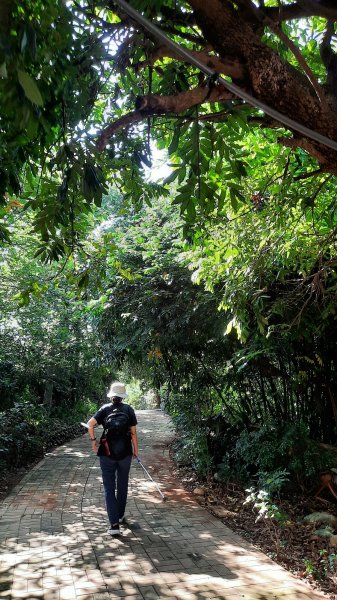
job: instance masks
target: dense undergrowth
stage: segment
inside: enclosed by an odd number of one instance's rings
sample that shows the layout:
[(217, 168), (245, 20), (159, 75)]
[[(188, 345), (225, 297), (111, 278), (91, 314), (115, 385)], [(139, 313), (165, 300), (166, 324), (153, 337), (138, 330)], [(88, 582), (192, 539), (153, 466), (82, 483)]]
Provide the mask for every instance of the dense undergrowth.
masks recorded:
[(198, 477), (205, 480), (215, 473), (217, 479), (225, 482), (234, 481), (243, 485), (254, 485), (272, 492), (277, 492), (283, 487), (300, 490), (309, 489), (314, 485), (320, 472), (337, 466), (337, 450), (323, 447), (316, 441), (310, 439), (308, 429), (304, 423), (266, 423), (259, 428), (236, 425), (231, 425), (225, 417), (220, 415), (206, 419), (200, 424), (193, 423), (193, 415), (173, 415), (177, 433), (175, 444), (176, 461), (182, 466), (190, 465), (195, 471)]
[(80, 415), (87, 412), (83, 406), (81, 411), (75, 410), (68, 414), (64, 414), (62, 418), (48, 414), (45, 407), (26, 402), (18, 402), (12, 407), (0, 413), (1, 420), (5, 424), (0, 437), (0, 476), (31, 464), (42, 457), (47, 450), (60, 445), (83, 433), (83, 428), (80, 424)]

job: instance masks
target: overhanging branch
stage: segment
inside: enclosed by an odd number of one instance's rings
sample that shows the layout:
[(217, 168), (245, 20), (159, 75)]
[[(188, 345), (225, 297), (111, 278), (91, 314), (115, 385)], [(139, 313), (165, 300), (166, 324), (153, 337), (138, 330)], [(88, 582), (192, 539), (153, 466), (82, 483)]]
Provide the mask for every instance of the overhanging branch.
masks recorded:
[(299, 138), (295, 137), (289, 138), (285, 137), (281, 137), (277, 141), (287, 147), (294, 149), (299, 147), (303, 149), (316, 159), (321, 165), (321, 170), (325, 172), (329, 172), (336, 175), (337, 173), (337, 165), (333, 166), (326, 155), (322, 151), (319, 145), (313, 141), (305, 138)]
[[(207, 50), (201, 51), (195, 51), (189, 50), (190, 54), (216, 72), (226, 75), (235, 79), (242, 79), (244, 76), (244, 68), (241, 62), (237, 60), (224, 59), (208, 54)], [(176, 52), (173, 49), (166, 46), (158, 46), (151, 55), (148, 60), (138, 63), (137, 68), (142, 69), (147, 66), (152, 66), (159, 60), (165, 58), (171, 58), (179, 61), (183, 61), (183, 58)]]
[(293, 20), (313, 16), (318, 16), (332, 20), (337, 20), (337, 5), (333, 6), (334, 2), (324, 1), (319, 2), (315, 1), (308, 0), (300, 2), (296, 2), (288, 5), (283, 5), (280, 3), (278, 7), (267, 7), (262, 11), (270, 17), (275, 22), (279, 22), (287, 20)]
[(109, 125), (102, 131), (98, 139), (97, 143), (97, 147), (100, 151), (104, 150), (110, 139), (115, 133), (122, 129), (126, 129), (132, 125), (144, 119), (144, 115), (140, 111), (136, 110), (126, 114)]
[(118, 119), (106, 127), (101, 133), (97, 142), (97, 147), (100, 151), (104, 150), (112, 136), (121, 129), (125, 129), (134, 124), (150, 116), (170, 113), (174, 115), (184, 112), (190, 108), (205, 103), (213, 103), (218, 101), (233, 100), (235, 97), (227, 90), (220, 86), (210, 88), (203, 86), (197, 86), (199, 87), (170, 96), (162, 96), (152, 94), (137, 98), (135, 110)]

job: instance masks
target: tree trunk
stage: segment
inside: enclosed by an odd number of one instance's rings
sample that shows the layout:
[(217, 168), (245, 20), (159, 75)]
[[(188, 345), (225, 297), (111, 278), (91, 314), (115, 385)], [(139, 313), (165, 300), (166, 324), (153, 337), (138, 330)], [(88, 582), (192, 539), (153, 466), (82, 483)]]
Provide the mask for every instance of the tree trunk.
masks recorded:
[(159, 393), (160, 392), (156, 390), (154, 394), (155, 407), (156, 409), (160, 409), (161, 405), (161, 398)]
[(53, 385), (54, 385), (52, 380), (47, 380), (45, 386), (43, 403), (44, 405), (47, 410), (48, 414), (50, 413), (52, 405), (53, 391)]

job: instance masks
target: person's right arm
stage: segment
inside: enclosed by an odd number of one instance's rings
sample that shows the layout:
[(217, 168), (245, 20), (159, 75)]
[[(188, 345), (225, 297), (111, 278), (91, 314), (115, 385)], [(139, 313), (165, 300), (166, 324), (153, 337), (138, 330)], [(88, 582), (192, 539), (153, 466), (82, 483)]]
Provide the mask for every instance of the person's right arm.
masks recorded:
[(92, 451), (96, 453), (97, 453), (97, 440), (95, 436), (94, 429), (94, 428), (97, 424), (97, 422), (95, 418), (93, 417), (88, 421), (87, 426), (88, 424), (88, 431), (89, 435), (92, 445)]

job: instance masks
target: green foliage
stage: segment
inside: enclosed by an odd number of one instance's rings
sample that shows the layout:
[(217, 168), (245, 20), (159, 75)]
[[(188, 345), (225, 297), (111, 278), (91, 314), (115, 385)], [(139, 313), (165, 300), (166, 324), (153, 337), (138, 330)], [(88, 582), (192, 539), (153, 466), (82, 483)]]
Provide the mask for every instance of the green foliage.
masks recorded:
[(315, 572), (315, 567), (313, 563), (310, 559), (304, 559), (305, 570), (308, 575), (313, 575)]
[(289, 479), (288, 478), (289, 473), (284, 469), (279, 469), (270, 473), (262, 471), (258, 472), (258, 485), (259, 489), (263, 489), (269, 496), (274, 497), (275, 493), (279, 492)]
[(231, 450), (228, 450), (216, 467), (216, 477), (219, 481), (228, 482), (234, 481), (241, 484), (247, 484), (249, 477), (247, 473), (246, 465), (232, 460), (232, 454)]
[(261, 490), (257, 491), (253, 489), (246, 490), (248, 494), (245, 501), (245, 504), (251, 503), (253, 505), (253, 509), (257, 514), (256, 521), (263, 519), (264, 520), (272, 520), (280, 527), (284, 526), (289, 519), (286, 513), (275, 504), (272, 501), (267, 491)]
[[(207, 344), (214, 346), (214, 351), (223, 338), (216, 314), (216, 303), (210, 294), (204, 292), (192, 284), (189, 272), (183, 261), (182, 251), (185, 245), (181, 235), (181, 222), (176, 212), (168, 202), (162, 201), (152, 208), (146, 208), (140, 214), (127, 216), (103, 230), (101, 241), (103, 251), (98, 250), (99, 260), (106, 273), (105, 294), (109, 299), (101, 315), (99, 325), (100, 331), (116, 364), (121, 366), (136, 378), (146, 380), (155, 391), (167, 382), (172, 387), (178, 376), (187, 392), (195, 374), (200, 383), (208, 377), (202, 364), (201, 348)], [(209, 324), (209, 330), (200, 327), (200, 322)], [(92, 261), (97, 269), (97, 257)]]
[(289, 521), (289, 517), (278, 505), (274, 503), (269, 493), (263, 490), (257, 490), (252, 488), (247, 490), (248, 494), (244, 503), (245, 504), (252, 504), (252, 510), (257, 514), (256, 521), (261, 521), (269, 532), (270, 537), (274, 544), (276, 555), (278, 557), (280, 553), (283, 541), (281, 536)]
[(26, 214), (21, 221), (21, 227), (13, 237), (13, 244), (2, 252), (0, 266), (1, 276), (0, 299), (1, 316), (0, 321), (0, 375), (1, 409), (10, 408), (14, 402), (26, 399), (36, 404), (43, 403), (51, 414), (58, 407), (59, 412), (73, 408), (77, 403), (94, 398), (98, 399), (104, 390), (110, 369), (103, 357), (103, 349), (94, 330), (94, 316), (87, 310), (87, 302), (78, 292), (77, 283), (81, 276), (83, 265), (70, 261), (60, 269), (56, 266), (43, 265), (34, 259), (34, 237), (31, 232), (31, 220)]
[[(97, 166), (95, 146), (90, 141), (84, 146), (81, 136), (94, 104), (100, 87), (100, 77), (105, 77), (103, 64), (107, 53), (97, 36), (80, 25), (80, 13), (75, 18), (70, 6), (61, 1), (34, 2), (25, 0), (8, 5), (7, 23), (13, 23), (12, 28), (2, 27), (0, 34), (0, 63), (2, 70), (0, 81), (0, 140), (3, 151), (0, 162), (1, 183), (0, 187), (1, 217), (8, 219), (7, 210), (19, 194), (22, 205), (33, 210), (35, 214), (34, 229), (41, 236), (42, 244), (38, 251), (43, 260), (58, 260), (61, 256), (70, 254), (78, 239), (78, 215), (87, 212), (91, 203), (100, 204), (104, 189), (102, 165)], [(100, 112), (97, 108), (90, 121), (92, 125)]]
[(176, 427), (175, 454), (175, 458), (178, 464), (182, 466), (188, 466), (195, 470), (195, 471), (200, 478), (207, 478), (210, 474), (212, 470), (213, 464), (212, 458), (209, 451), (206, 432), (203, 428), (190, 430), (187, 423), (182, 427), (180, 421), (174, 420)]
[(8, 469), (13, 469), (24, 466), (43, 456), (44, 452), (52, 447), (60, 444), (83, 432), (79, 423), (64, 422), (49, 417), (44, 407), (25, 402), (15, 403), (13, 407), (0, 413), (4, 423), (7, 423), (6, 432), (0, 435), (0, 471), (4, 471)]
[(216, 470), (223, 479), (235, 478), (247, 483), (252, 477), (256, 477), (260, 486), (271, 494), (281, 489), (289, 476), (293, 481), (302, 486), (306, 485), (310, 487), (313, 481), (320, 471), (327, 469), (336, 463), (336, 457), (334, 453), (323, 448), (309, 438), (308, 429), (303, 423), (285, 423), (281, 425), (271, 423), (262, 426), (257, 430), (243, 430), (237, 437), (235, 446), (229, 447), (222, 461)]
[[(130, 384), (130, 401), (137, 407), (143, 407), (144, 389), (152, 389), (163, 397), (166, 409), (175, 417), (181, 443), (178, 450), (178, 460), (190, 463), (203, 478), (215, 467), (222, 478), (249, 481), (253, 477), (274, 492), (281, 485), (285, 473), (300, 485), (311, 485), (312, 478), (319, 470), (333, 465), (333, 456), (317, 446), (317, 441), (333, 441), (334, 431), (329, 411), (333, 382), (330, 369), (334, 335), (333, 323), (329, 320), (329, 331), (319, 323), (313, 306), (307, 306), (302, 316), (308, 329), (267, 332), (258, 322), (259, 308), (280, 301), (287, 289), (287, 272), (293, 277), (301, 258), (284, 265), (283, 282), (275, 284), (273, 276), (285, 251), (282, 244), (267, 250), (268, 259), (259, 266), (258, 276), (270, 280), (271, 292), (261, 293), (255, 310), (256, 298), (250, 299), (240, 269), (245, 270), (246, 286), (263, 285), (251, 273), (256, 267), (253, 251), (253, 230), (265, 232), (261, 211), (250, 213), (250, 229), (240, 234), (239, 223), (234, 227), (242, 248), (243, 264), (238, 252), (222, 273), (222, 255), (214, 252), (225, 240), (222, 226), (212, 221), (212, 238), (202, 234), (188, 245), (183, 236), (183, 222), (175, 205), (165, 198), (138, 212), (125, 213), (121, 199), (113, 192), (93, 217), (85, 216), (81, 224), (84, 237), (81, 249), (59, 269), (54, 265), (42, 264), (34, 260), (34, 241), (31, 237), (31, 217), (26, 213), (10, 247), (4, 251), (2, 264), (0, 382), (3, 411), (12, 407), (14, 401), (24, 401), (44, 408), (51, 418), (67, 418), (75, 422), (89, 416), (103, 399), (106, 387), (115, 374), (122, 373)], [(246, 317), (247, 340), (240, 339), (226, 326), (235, 309), (235, 293), (241, 294), (239, 305)], [(206, 275), (217, 279), (213, 285), (198, 285), (191, 280), (191, 268), (196, 281)], [(302, 248), (307, 261), (311, 242)], [(231, 244), (231, 225), (227, 225), (227, 242)], [(224, 306), (225, 294), (230, 294), (231, 305)], [(330, 199), (330, 191), (321, 201), (323, 207)], [(287, 311), (294, 310), (289, 300)]]
[[(277, 143), (281, 131), (260, 129), (261, 114), (235, 101), (223, 101), (188, 109), (177, 119), (160, 115), (126, 129), (117, 129), (104, 155), (96, 147), (98, 131), (133, 111), (139, 95), (175, 95), (201, 83), (196, 70), (166, 57), (159, 66), (151, 64), (152, 41), (127, 25), (112, 9), (81, 3), (19, 1), (0, 7), (2, 25), (0, 39), (0, 240), (5, 248), (2, 254), (0, 302), (1, 314), (0, 389), (3, 409), (23, 398), (46, 405), (51, 414), (60, 414), (101, 398), (112, 373), (122, 370), (155, 390), (165, 390), (167, 411), (186, 417), (191, 439), (200, 441), (200, 461), (187, 446), (186, 453), (202, 474), (224, 457), (220, 472), (235, 474), (242, 479), (260, 471), (270, 478), (285, 470), (302, 483), (327, 462), (306, 437), (335, 444), (336, 354), (336, 210), (334, 177), (321, 172), (310, 178), (317, 162), (301, 148), (286, 148)], [(193, 49), (201, 48), (188, 5), (184, 5), (182, 22), (166, 16), (172, 2), (133, 3), (162, 26), (168, 23), (172, 37)], [(306, 25), (294, 21), (284, 26), (322, 82), (325, 75), (316, 36), (324, 34), (324, 19), (310, 18)], [(149, 179), (154, 140), (169, 156), (172, 173), (164, 183)], [(293, 66), (297, 60), (272, 31), (266, 29), (262, 40)], [(112, 181), (124, 194), (104, 194)], [(288, 433), (273, 423), (292, 424)], [(218, 123), (210, 113), (222, 114)], [(182, 6), (174, 3), (175, 16)]]
[[(79, 253), (62, 266), (42, 264), (34, 258), (36, 238), (32, 232), (32, 218), (27, 213), (20, 216), (20, 227), (13, 233), (11, 245), (0, 252), (1, 285), (0, 290), (0, 389), (2, 418), (8, 425), (1, 438), (0, 448), (1, 468), (5, 470), (22, 466), (41, 457), (46, 449), (64, 442), (83, 431), (77, 424), (92, 415), (102, 398), (113, 372), (104, 354), (104, 349), (97, 336), (95, 325), (95, 309), (79, 291), (77, 285), (83, 274), (84, 266)], [(94, 220), (86, 222), (86, 232), (94, 230), (99, 223)]]
[(320, 549), (319, 554), (320, 558), (317, 565), (314, 565), (311, 559), (304, 559), (305, 570), (307, 574), (312, 576), (316, 579), (323, 581), (329, 578), (335, 578), (337, 571), (337, 554), (336, 554), (325, 549)]
[(53, 406), (50, 417), (60, 423), (60, 426), (65, 424), (71, 426), (78, 425), (79, 422), (87, 422), (92, 415), (97, 411), (97, 401), (94, 401), (94, 394), (93, 391), (91, 396), (85, 396), (76, 401), (73, 406), (69, 401), (65, 407), (63, 404)]

